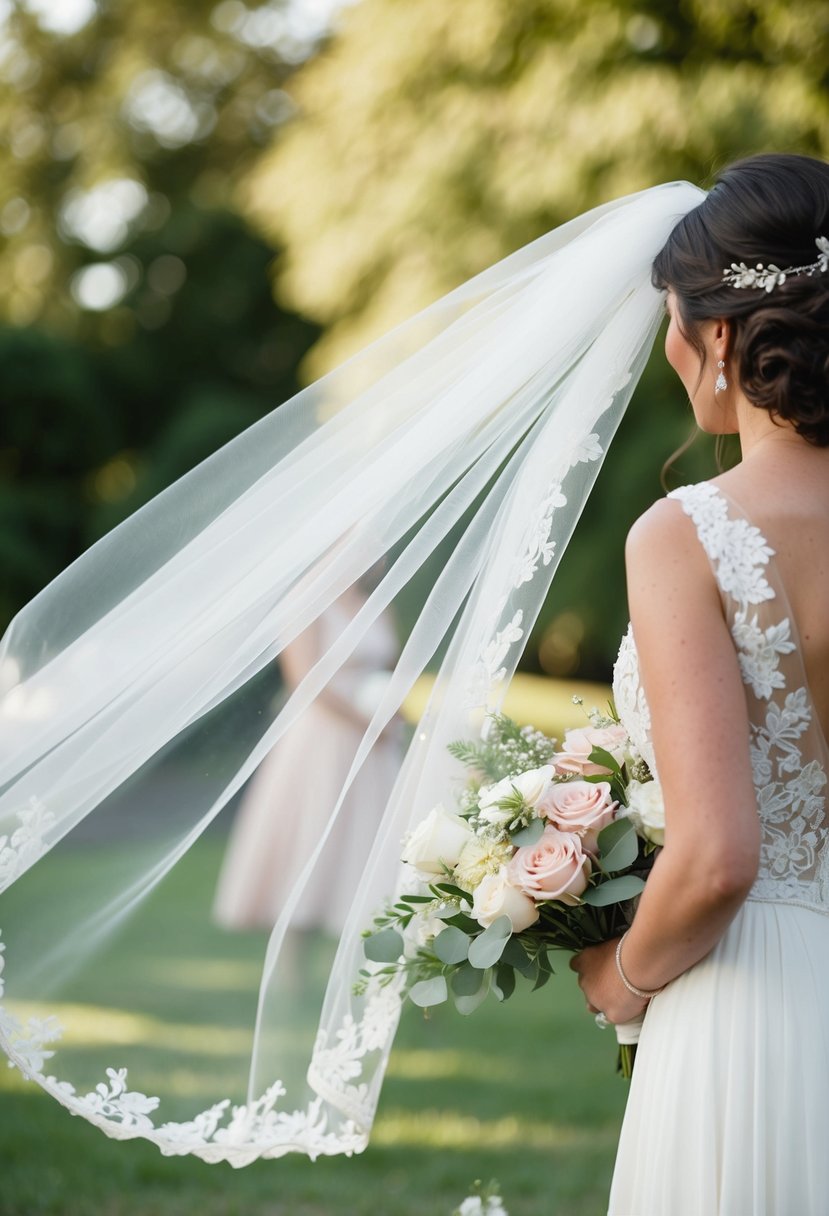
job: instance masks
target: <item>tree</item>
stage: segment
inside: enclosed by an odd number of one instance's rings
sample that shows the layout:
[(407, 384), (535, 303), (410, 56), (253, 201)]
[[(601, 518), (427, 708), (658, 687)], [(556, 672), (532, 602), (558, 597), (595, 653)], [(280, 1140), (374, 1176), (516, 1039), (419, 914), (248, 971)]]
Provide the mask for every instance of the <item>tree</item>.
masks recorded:
[(829, 149), (827, 6), (817, 0), (683, 0), (467, 0), (421, 0), (414, 6), (390, 0), (365, 0), (346, 14), (340, 34), (292, 80), (298, 113), (253, 173), (248, 204), (267, 234), (286, 247), (280, 278), (281, 299), (326, 327), (310, 365), (315, 375), (376, 334), (519, 246), (595, 203), (677, 177), (705, 183), (717, 166), (744, 153), (775, 149), (821, 154)]
[(26, 0), (4, 18), (0, 105), (6, 139), (0, 143), (0, 227), (7, 239), (0, 256), (0, 372), (4, 387), (0, 434), (0, 625), (83, 549), (141, 503), (296, 391), (295, 364), (319, 332), (316, 326), (274, 307), (268, 273), (275, 251), (230, 209), (235, 185), (291, 108), (282, 84), (323, 33), (322, 27), (290, 27), (277, 3), (265, 3), (252, 14), (239, 3), (100, 0), (74, 32), (49, 24), (84, 6)]
[[(815, 0), (681, 0), (456, 0), (421, 0), (414, 6), (387, 0), (365, 0), (347, 14), (341, 33), (291, 82), (299, 113), (252, 173), (247, 195), (250, 213), (285, 249), (278, 281), (281, 302), (318, 321), (325, 333), (304, 364), (305, 377), (320, 374), (375, 336), (506, 254), (594, 204), (676, 177), (707, 184), (717, 166), (746, 153), (773, 149), (825, 154), (829, 147), (827, 9)], [(633, 518), (661, 493), (658, 475), (662, 461), (684, 437), (691, 420), (677, 381), (659, 358), (653, 359), (621, 429), (527, 651), (523, 664), (560, 673), (606, 676), (626, 617), (622, 562), (624, 535)], [(685, 481), (713, 475), (710, 447), (698, 445), (681, 468)]]
[[(231, 207), (234, 188), (294, 107), (284, 85), (298, 63), (313, 51), (325, 31), (325, 22), (299, 24), (289, 5), (272, 0), (250, 11), (238, 0), (184, 0), (172, 5), (162, 0), (98, 0), (97, 6), (69, 5), (81, 15), (75, 24), (62, 14), (60, 0), (18, 0), (11, 12), (0, 12), (3, 40), (0, 56), (0, 123), (6, 136), (0, 143), (0, 231), (6, 239), (0, 254), (0, 315), (17, 324), (43, 322), (67, 332), (119, 341), (130, 321), (116, 306), (145, 267), (119, 258), (126, 243), (139, 233), (157, 231), (182, 203), (210, 208)], [(110, 277), (84, 278), (83, 268), (105, 261)]]

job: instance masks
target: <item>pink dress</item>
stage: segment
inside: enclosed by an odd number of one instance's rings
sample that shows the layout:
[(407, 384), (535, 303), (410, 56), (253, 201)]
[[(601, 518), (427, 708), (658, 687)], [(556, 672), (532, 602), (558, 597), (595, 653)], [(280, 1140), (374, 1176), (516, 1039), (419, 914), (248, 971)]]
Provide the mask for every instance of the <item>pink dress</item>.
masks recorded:
[[(320, 701), (312, 703), (268, 754), (250, 780), (235, 820), (219, 879), (213, 910), (214, 919), (227, 929), (272, 928), (298, 876), (324, 831), (364, 731)], [(304, 893), (291, 920), (292, 927), (340, 932), (402, 759), (402, 737), (394, 731), (378, 739), (350, 787), (314, 876), (313, 891)], [(377, 687), (396, 662), (399, 646), (390, 618), (381, 616), (333, 679), (330, 686), (368, 719), (378, 699)], [(319, 620), (325, 650), (351, 620), (350, 607), (337, 600)]]

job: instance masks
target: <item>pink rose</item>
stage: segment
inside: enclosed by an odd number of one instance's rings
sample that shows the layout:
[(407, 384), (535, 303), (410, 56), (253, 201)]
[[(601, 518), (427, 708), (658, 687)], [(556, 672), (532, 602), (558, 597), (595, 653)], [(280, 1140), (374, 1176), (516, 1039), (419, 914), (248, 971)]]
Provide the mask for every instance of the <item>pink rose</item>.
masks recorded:
[(624, 751), (628, 740), (626, 730), (620, 724), (608, 727), (592, 727), (572, 729), (565, 732), (562, 751), (555, 754), (552, 759), (558, 775), (592, 775), (609, 771), (606, 767), (590, 762), (588, 758), (594, 747), (600, 747), (612, 754), (620, 765), (624, 762)]
[(589, 857), (584, 853), (580, 837), (573, 832), (563, 832), (549, 825), (535, 845), (518, 848), (508, 866), (509, 882), (537, 901), (555, 900), (572, 905), (579, 903), (578, 896), (585, 890), (592, 867)]
[(598, 852), (598, 833), (615, 819), (619, 803), (612, 799), (610, 783), (604, 782), (592, 783), (580, 780), (553, 784), (545, 797), (543, 807), (544, 814), (560, 831), (576, 833), (581, 839), (583, 849), (594, 854)]

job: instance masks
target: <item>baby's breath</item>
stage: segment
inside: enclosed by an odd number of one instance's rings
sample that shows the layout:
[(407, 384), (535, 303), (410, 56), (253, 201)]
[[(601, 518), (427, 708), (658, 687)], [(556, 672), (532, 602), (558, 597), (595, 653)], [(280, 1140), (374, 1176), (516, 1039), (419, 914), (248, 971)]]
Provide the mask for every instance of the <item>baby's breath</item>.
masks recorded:
[(488, 717), (487, 737), (478, 742), (456, 741), (449, 745), (449, 752), (475, 773), (480, 782), (494, 783), (506, 777), (514, 776), (549, 763), (556, 750), (557, 741), (531, 726), (521, 726), (506, 715), (492, 712)]

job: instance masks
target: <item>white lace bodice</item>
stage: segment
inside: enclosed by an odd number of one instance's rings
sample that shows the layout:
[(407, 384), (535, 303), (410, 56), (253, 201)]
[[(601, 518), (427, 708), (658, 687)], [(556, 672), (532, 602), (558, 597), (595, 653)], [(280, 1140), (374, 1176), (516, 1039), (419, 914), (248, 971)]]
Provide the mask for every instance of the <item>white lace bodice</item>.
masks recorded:
[[(677, 499), (692, 521), (713, 569), (737, 653), (749, 710), (751, 763), (762, 830), (760, 867), (748, 898), (801, 903), (829, 912), (829, 832), (825, 794), (829, 750), (812, 702), (793, 616), (774, 562), (774, 551), (731, 499), (709, 482), (674, 489), (668, 496)], [(640, 679), (634, 638), (630, 625), (622, 641), (614, 669), (613, 688), (617, 711), (633, 742), (656, 776), (656, 764), (650, 734), (650, 713)]]

